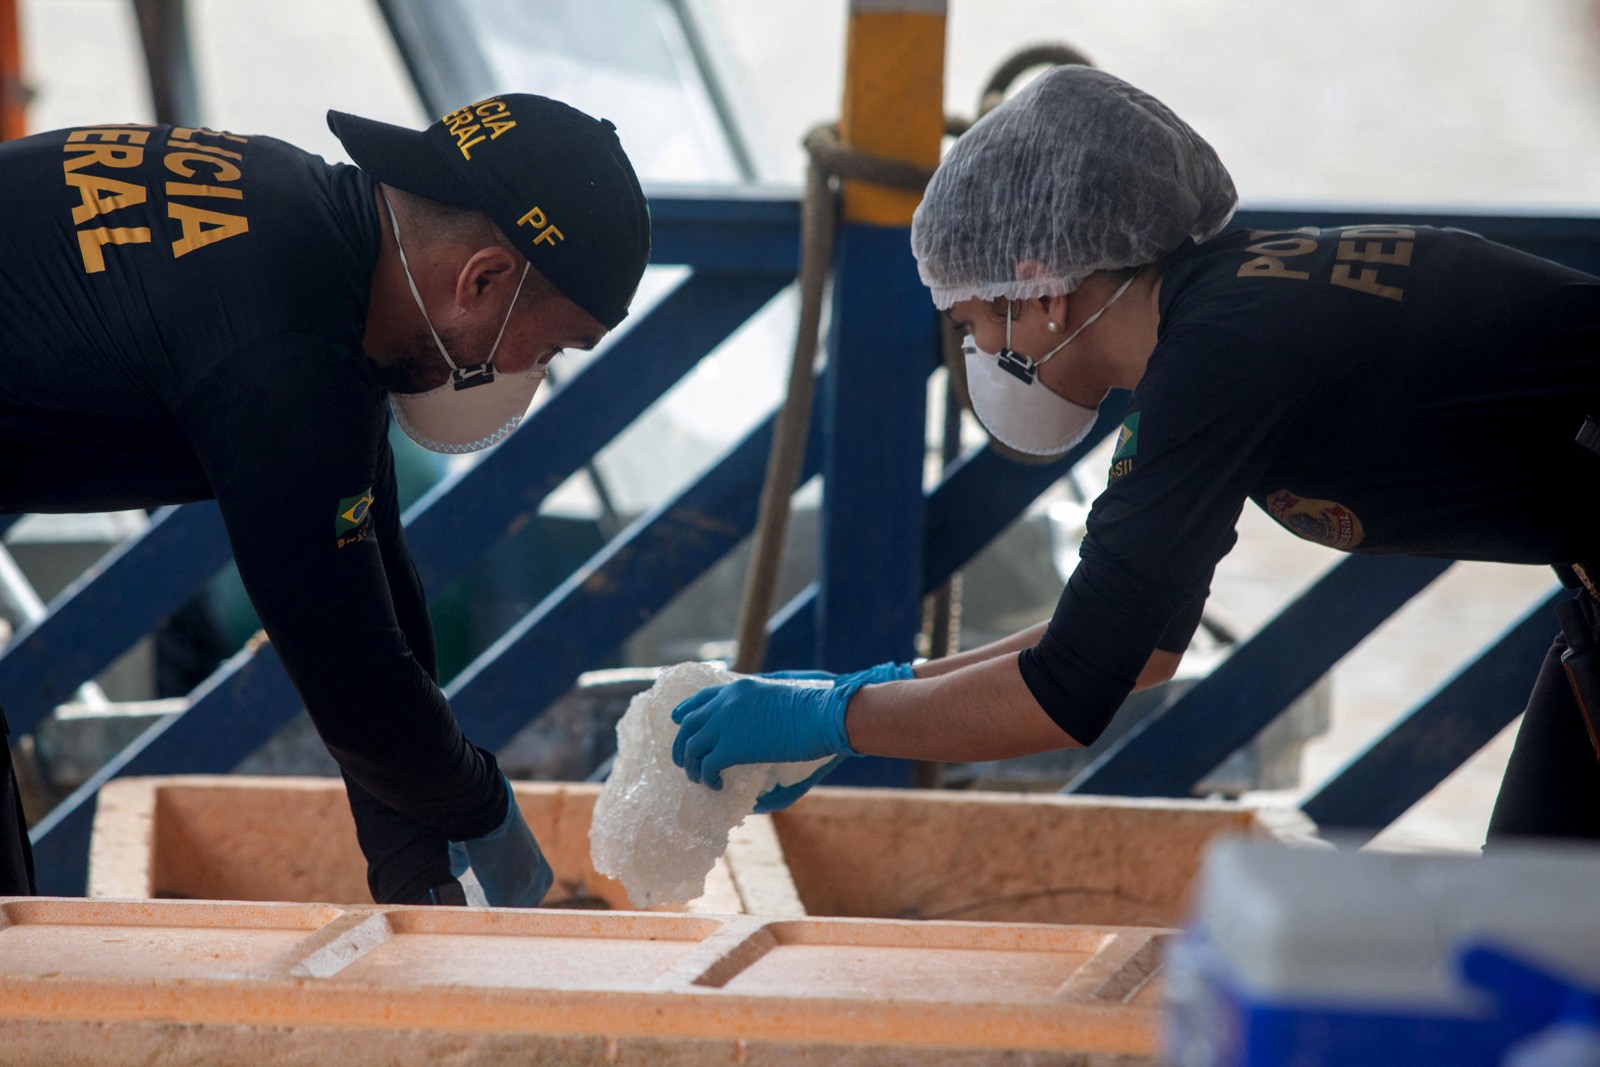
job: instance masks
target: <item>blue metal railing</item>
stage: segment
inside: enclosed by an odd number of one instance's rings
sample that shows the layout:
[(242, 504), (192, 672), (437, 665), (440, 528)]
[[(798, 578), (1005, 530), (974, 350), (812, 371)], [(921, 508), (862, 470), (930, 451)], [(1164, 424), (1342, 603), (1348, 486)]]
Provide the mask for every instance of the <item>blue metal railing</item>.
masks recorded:
[[(1107, 402), (1091, 438), (1055, 465), (1021, 467), (983, 449), (965, 456), (926, 495), (922, 491), (922, 396), (936, 360), (931, 314), (890, 231), (844, 235), (827, 379), (819, 390), (805, 474), (825, 473), (823, 550), (835, 561), (770, 621), (769, 665), (849, 667), (908, 652), (922, 595), (946, 581), (1118, 424), (1124, 397)], [(547, 496), (786, 285), (796, 267), (798, 208), (792, 199), (767, 195), (660, 195), (652, 199), (656, 263), (688, 265), (688, 275), (479, 465), (440, 484), (404, 516), (424, 586), (436, 592), (491, 546), (536, 515)], [(452, 705), (475, 741), (502, 744), (750, 533), (771, 429), (768, 418), (674, 498), (634, 522), (482, 653), (448, 688)], [(1447, 567), (1442, 561), (1349, 556), (1205, 680), (1126, 737), (1069, 789), (1180, 796), (1269, 723), (1347, 652)], [(49, 614), (0, 653), (0, 688), (15, 731), (24, 732), (192, 595), (226, 562), (225, 537), (214, 504), (163, 510), (145, 533), (121, 546), (51, 604)], [(1409, 806), (1516, 714), (1555, 622), (1542, 605), (1309, 799), (1305, 809), (1324, 824), (1378, 828)], [(81, 893), (94, 796), (115, 775), (227, 771), (272, 736), (300, 705), (269, 645), (235, 655), (192, 695), (189, 711), (154, 726), (35, 828), (42, 889)], [(1460, 226), (1587, 270), (1600, 272), (1600, 219), (1423, 216), (1406, 211), (1405, 219)], [(1325, 211), (1242, 211), (1238, 224), (1259, 229), (1391, 220), (1403, 213)], [(914, 405), (915, 417), (885, 430), (885, 408), (897, 396)]]

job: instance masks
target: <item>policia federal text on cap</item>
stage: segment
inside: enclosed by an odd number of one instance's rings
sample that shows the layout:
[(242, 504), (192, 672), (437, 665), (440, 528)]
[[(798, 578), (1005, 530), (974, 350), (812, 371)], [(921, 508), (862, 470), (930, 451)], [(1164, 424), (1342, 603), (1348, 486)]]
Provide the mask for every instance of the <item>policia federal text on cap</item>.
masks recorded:
[[(0, 146), (0, 353), (0, 513), (98, 511), (216, 498), (248, 593), (319, 732), (343, 771), (374, 898), (380, 902), (460, 901), (459, 876), (470, 863), (492, 904), (535, 905), (551, 876), (492, 756), (466, 741), (439, 689), (427, 607), (400, 528), (387, 410), (413, 440), (439, 452), (476, 451), (505, 437), (525, 412), (549, 360), (564, 347), (590, 348), (625, 316), (649, 254), (647, 204), (612, 125), (540, 96), (508, 94), (465, 107), (419, 133), (331, 111), (328, 120), (358, 166), (331, 165), (276, 139), (183, 127), (106, 124), (45, 133)], [(33, 889), (19, 809), (0, 835), (0, 895)]]

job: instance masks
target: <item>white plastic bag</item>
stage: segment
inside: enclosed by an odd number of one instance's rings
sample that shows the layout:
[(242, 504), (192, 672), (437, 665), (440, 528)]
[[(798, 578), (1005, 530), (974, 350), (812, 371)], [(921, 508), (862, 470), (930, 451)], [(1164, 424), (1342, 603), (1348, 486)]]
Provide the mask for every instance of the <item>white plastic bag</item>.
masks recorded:
[[(618, 747), (615, 763), (595, 807), (590, 832), (592, 860), (596, 871), (620, 880), (636, 908), (694, 900), (703, 894), (705, 878), (728, 845), (729, 832), (750, 814), (758, 797), (772, 788), (797, 783), (827, 762), (738, 765), (723, 772), (720, 792), (690, 781), (670, 757), (678, 727), (670, 719), (675, 706), (702, 689), (735, 681), (741, 676), (707, 664), (687, 663), (665, 669), (650, 689), (634, 697), (617, 727)], [(832, 684), (825, 681), (795, 681), (782, 684), (818, 686)]]

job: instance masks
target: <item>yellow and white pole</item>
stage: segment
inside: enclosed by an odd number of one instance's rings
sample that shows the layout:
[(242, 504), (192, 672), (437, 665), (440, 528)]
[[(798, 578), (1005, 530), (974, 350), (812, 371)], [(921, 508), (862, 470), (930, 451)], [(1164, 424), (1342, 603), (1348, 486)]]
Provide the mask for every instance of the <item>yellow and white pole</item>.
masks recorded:
[[(927, 377), (938, 361), (939, 343), (935, 311), (917, 276), (910, 249), (909, 225), (920, 194), (851, 180), (844, 186), (841, 221), (837, 237), (828, 370), (822, 391), (824, 496), (819, 543), (816, 661), (827, 670), (853, 669), (912, 657), (924, 593), (922, 480), (924, 467)], [(938, 162), (942, 134), (946, 2), (942, 0), (851, 0), (840, 129), (842, 144), (870, 156), (929, 167)], [(909, 785), (911, 765), (895, 761), (852, 760), (829, 780)]]
[[(944, 124), (943, 100), (946, 0), (851, 0), (847, 34), (845, 76), (840, 118), (840, 139), (844, 145), (871, 156), (931, 167), (938, 163)], [(843, 220), (881, 226), (908, 227), (921, 195), (914, 192), (877, 187), (854, 181), (844, 184)]]

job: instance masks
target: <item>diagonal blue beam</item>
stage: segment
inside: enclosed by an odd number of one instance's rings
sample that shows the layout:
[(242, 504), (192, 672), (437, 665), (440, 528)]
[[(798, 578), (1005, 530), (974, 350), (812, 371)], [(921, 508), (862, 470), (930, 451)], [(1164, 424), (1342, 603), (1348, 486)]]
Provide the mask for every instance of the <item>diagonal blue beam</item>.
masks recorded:
[(47, 616), (20, 631), (0, 655), (0, 689), (13, 732), (25, 734), (88, 679), (98, 674), (161, 620), (178, 608), (231, 557), (226, 535), (216, 503), (210, 501), (159, 510), (144, 533), (119, 544), (51, 602)]
[(19, 514), (5, 513), (7, 514), (0, 514), (0, 536), (4, 535), (5, 531), (23, 516)]
[(252, 647), (238, 652), (195, 692), (190, 709), (153, 724), (43, 818), (31, 831), (39, 891), (46, 895), (81, 895), (86, 891), (89, 846), (99, 788), (116, 777), (226, 771), (269, 740), (300, 709), (300, 702), (270, 644), (257, 651)]
[[(925, 516), (923, 593), (934, 591), (1008, 527), (1023, 510), (1062, 477), (1119, 425), (1127, 403), (1127, 394), (1119, 391), (1103, 403), (1097, 420), (1086, 439), (1056, 462), (1042, 465), (1019, 464), (986, 447), (965, 456), (929, 495)], [(815, 611), (818, 588), (814, 583), (793, 598), (771, 619), (765, 667), (771, 669), (804, 667), (816, 664)], [(863, 661), (854, 668), (869, 666)]]
[[(774, 419), (769, 418), (680, 496), (639, 519), (558, 588), (458, 676), (447, 691), (459, 721), (476, 742), (491, 748), (502, 744), (573, 685), (581, 671), (588, 670), (667, 605), (694, 578), (706, 571), (754, 530)], [(814, 409), (801, 479), (811, 478), (819, 470), (821, 441)]]
[[(797, 263), (799, 206), (795, 191), (756, 186), (737, 189), (653, 186), (648, 190), (652, 220), (652, 262), (722, 270), (773, 270), (793, 274)], [(1274, 206), (1248, 205), (1239, 210), (1230, 225), (1242, 229), (1283, 229), (1397, 222), (1465, 229), (1522, 250), (1593, 273), (1600, 273), (1600, 219), (1589, 215), (1517, 215), (1431, 211), (1412, 206), (1311, 204)]]
[(1375, 629), (1450, 566), (1449, 560), (1405, 556), (1353, 555), (1342, 560), (1204, 679), (1165, 709), (1139, 723), (1061, 791), (1088, 794), (1181, 797), (1228, 756), (1249, 741)]
[(651, 217), (651, 262), (657, 264), (683, 264), (700, 270), (779, 272), (793, 278), (798, 268), (800, 206), (796, 191), (757, 186), (733, 187), (721, 185), (702, 189), (652, 187), (647, 190)]
[(1539, 667), (1559, 626), (1552, 608), (1573, 593), (1558, 588), (1506, 629), (1472, 661), (1391, 725), (1386, 732), (1355, 756), (1300, 806), (1319, 828), (1340, 831), (1340, 842), (1363, 843), (1402, 815), (1491, 740), (1524, 709)]

